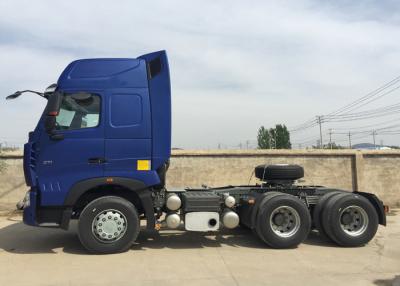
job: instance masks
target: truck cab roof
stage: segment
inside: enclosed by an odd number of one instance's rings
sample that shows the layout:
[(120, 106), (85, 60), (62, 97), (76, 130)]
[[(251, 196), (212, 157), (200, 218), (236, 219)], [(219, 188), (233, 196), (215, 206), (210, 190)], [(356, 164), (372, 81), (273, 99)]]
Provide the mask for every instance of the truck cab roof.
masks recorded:
[(64, 89), (82, 89), (86, 88), (95, 89), (120, 88), (137, 88), (141, 87), (146, 88), (148, 87), (148, 83), (146, 67), (146, 62), (144, 59), (124, 58), (96, 58), (94, 59), (82, 59), (74, 61), (67, 66), (59, 78), (58, 83), (59, 88)]

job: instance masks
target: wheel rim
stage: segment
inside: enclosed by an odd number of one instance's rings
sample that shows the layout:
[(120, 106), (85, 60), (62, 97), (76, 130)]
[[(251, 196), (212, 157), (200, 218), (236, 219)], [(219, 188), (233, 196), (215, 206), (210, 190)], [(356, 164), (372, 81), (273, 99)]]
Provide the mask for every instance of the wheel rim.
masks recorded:
[(113, 209), (109, 209), (98, 213), (93, 220), (92, 227), (92, 232), (96, 238), (100, 241), (104, 243), (111, 243), (116, 241), (120, 239), (125, 234), (127, 227), (127, 220), (125, 216), (120, 211)]
[(293, 208), (289, 206), (280, 206), (272, 211), (269, 221), (271, 229), (275, 232), (274, 233), (280, 237), (287, 238), (292, 236), (299, 230), (301, 223), (300, 216), (298, 212)]
[(353, 205), (345, 208), (341, 211), (339, 216), (341, 229), (350, 236), (354, 237), (362, 235), (366, 230), (368, 226), (369, 221), (368, 216), (365, 210), (358, 206)]

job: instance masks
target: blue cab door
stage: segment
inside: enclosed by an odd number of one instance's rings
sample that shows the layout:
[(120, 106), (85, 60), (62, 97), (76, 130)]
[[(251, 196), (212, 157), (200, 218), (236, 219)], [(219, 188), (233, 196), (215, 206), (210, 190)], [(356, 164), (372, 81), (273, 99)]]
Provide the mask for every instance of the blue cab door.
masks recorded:
[(141, 87), (111, 89), (107, 90), (107, 100), (108, 109), (105, 127), (105, 157), (107, 161), (105, 165), (105, 176), (110, 177), (122, 177), (135, 179), (145, 183), (147, 185), (154, 184), (158, 179), (154, 172), (145, 172), (138, 170), (138, 161), (147, 161), (151, 169), (152, 146), (151, 133), (151, 119), (149, 94), (147, 86)]
[(104, 142), (104, 116), (105, 107), (103, 94), (99, 91), (94, 91), (90, 92), (90, 96), (83, 99), (74, 99), (74, 91), (70, 92), (66, 91), (63, 97), (59, 114), (56, 118), (57, 126), (57, 133), (63, 133), (64, 139), (58, 141), (52, 140), (44, 130), (43, 125), (40, 138), (37, 164), (38, 186), (41, 192), (40, 199), (41, 205), (47, 206), (56, 205), (62, 205), (70, 188), (79, 181), (104, 175), (104, 160), (105, 155)]

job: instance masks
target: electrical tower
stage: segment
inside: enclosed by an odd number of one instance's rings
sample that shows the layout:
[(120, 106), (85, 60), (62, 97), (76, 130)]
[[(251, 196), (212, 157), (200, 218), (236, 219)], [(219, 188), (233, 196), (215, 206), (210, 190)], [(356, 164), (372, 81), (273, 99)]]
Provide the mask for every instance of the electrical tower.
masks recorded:
[(323, 146), (322, 131), (322, 122), (323, 116), (317, 116), (317, 120), (319, 125), (320, 137), (320, 147), (322, 150)]
[(331, 150), (332, 148), (332, 130), (330, 127), (329, 132), (329, 144)]
[(373, 130), (372, 133), (373, 139), (374, 149), (376, 149), (376, 137), (377, 133), (376, 130)]
[(350, 130), (348, 134), (349, 142), (349, 148), (352, 149), (351, 137), (351, 133)]

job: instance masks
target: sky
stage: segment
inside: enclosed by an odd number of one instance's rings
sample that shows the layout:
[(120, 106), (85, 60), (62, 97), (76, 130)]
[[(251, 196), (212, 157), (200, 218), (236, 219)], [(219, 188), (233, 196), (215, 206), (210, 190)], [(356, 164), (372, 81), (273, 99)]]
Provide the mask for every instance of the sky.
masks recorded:
[[(204, 149), (254, 147), (258, 128), (262, 125), (269, 128), (277, 124), (285, 124), (290, 128), (322, 114), (327, 114), (355, 100), (400, 75), (400, 3), (396, 1), (317, 1), (307, 0), (283, 1), (41, 1), (1, 0), (0, 5), (0, 143), (6, 142), (10, 145), (19, 145), (27, 140), (27, 133), (34, 128), (46, 101), (37, 96), (28, 94), (13, 101), (4, 101), (5, 96), (21, 89), (33, 89), (41, 91), (56, 80), (68, 63), (78, 58), (111, 57), (134, 57), (164, 48), (168, 52), (172, 85), (173, 125), (172, 142), (174, 147)], [(328, 128), (357, 130), (357, 126), (365, 126), (398, 118), (394, 116), (349, 123), (322, 124), (323, 140), (326, 143)], [(319, 138), (318, 126), (291, 134), (293, 146)], [(365, 107), (366, 110), (398, 103), (400, 89)], [(400, 135), (378, 135), (377, 140), (386, 144), (400, 144)], [(335, 134), (333, 140), (346, 142), (346, 135)], [(373, 136), (354, 141), (354, 143), (371, 142)]]

